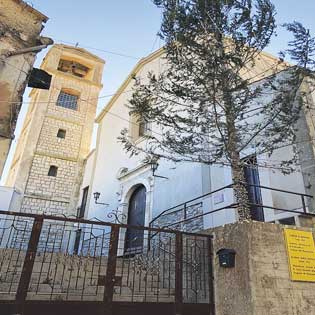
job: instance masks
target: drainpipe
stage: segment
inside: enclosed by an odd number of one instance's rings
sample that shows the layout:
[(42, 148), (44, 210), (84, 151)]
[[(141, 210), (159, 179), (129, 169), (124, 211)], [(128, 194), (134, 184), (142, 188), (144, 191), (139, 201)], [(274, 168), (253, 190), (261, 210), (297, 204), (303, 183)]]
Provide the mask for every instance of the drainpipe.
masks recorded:
[(39, 41), (43, 44), (41, 45), (35, 46), (18, 50), (16, 51), (10, 51), (6, 53), (6, 55), (7, 57), (14, 56), (27, 53), (34, 52), (38, 52), (46, 48), (54, 43), (54, 42), (51, 38), (45, 37), (41, 37)]

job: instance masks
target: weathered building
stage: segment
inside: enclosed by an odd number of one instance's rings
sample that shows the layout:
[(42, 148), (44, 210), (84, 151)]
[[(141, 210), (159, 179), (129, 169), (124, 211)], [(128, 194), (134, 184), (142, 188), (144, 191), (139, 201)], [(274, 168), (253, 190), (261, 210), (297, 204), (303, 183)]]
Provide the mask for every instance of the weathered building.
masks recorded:
[(7, 186), (14, 187), (22, 196), (20, 204), (21, 211), (39, 213), (44, 212), (54, 214), (76, 214), (76, 208), (83, 167), (83, 161), (89, 152), (95, 116), (99, 93), (102, 87), (101, 83), (104, 61), (96, 56), (83, 49), (64, 45), (54, 45), (49, 51), (40, 68), (52, 75), (51, 86), (49, 90), (43, 90), (33, 89), (30, 95), (31, 100), (11, 166), (7, 181)]
[(32, 70), (36, 55), (40, 50), (47, 47), (47, 45), (52, 43), (51, 39), (40, 37), (44, 24), (48, 19), (47, 17), (23, 1), (19, 0), (1, 0), (0, 3), (0, 176), (1, 176), (14, 134), (15, 126), (22, 102), (22, 98), (31, 69)]

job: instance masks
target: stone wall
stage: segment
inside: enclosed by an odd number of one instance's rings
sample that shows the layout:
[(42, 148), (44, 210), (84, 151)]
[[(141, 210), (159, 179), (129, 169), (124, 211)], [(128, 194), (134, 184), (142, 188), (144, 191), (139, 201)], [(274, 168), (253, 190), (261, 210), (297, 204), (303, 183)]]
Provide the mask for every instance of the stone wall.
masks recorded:
[(23, 1), (5, 0), (0, 0), (0, 73), (0, 99), (1, 103), (0, 112), (0, 177), (2, 172), (13, 137), (16, 123), (22, 102), (22, 98), (27, 82), (27, 78), (32, 68), (36, 56), (35, 52), (19, 54), (10, 56), (8, 53), (18, 51), (22, 49), (29, 48), (43, 44), (39, 35), (43, 29), (43, 25), (48, 19), (48, 18)]
[(34, 196), (26, 196), (23, 198), (22, 207), (22, 211), (24, 212), (28, 212), (38, 214), (45, 212), (49, 209), (49, 214), (54, 215), (69, 215), (68, 211), (69, 201), (61, 200), (54, 200), (41, 198)]
[[(64, 160), (52, 157), (37, 155), (37, 153), (34, 157), (28, 180), (28, 184), (25, 193), (28, 194), (39, 194), (46, 197), (55, 198), (70, 198), (75, 180), (77, 166), (76, 162)], [(56, 177), (48, 176), (50, 166), (55, 166), (58, 168)]]
[[(278, 315), (283, 314), (288, 315), (311, 314), (315, 314), (315, 304), (314, 297), (315, 283), (307, 282), (294, 282), (290, 280), (290, 275), (283, 230), (286, 226), (274, 224), (253, 222), (249, 223), (238, 223), (221, 227), (208, 232), (213, 232), (214, 236), (214, 251), (216, 252), (221, 248), (231, 248), (236, 250), (236, 263), (235, 268), (224, 268), (219, 266), (218, 258), (216, 255), (214, 264), (215, 290), (215, 299), (217, 315)], [(297, 228), (302, 230), (314, 231), (314, 229), (304, 228)]]
[[(41, 133), (39, 139), (38, 148), (37, 152), (39, 153), (46, 154), (75, 159), (77, 158), (81, 143), (82, 125), (76, 124), (62, 120), (54, 119), (47, 117), (44, 121)], [(66, 131), (66, 135), (64, 139), (62, 138), (58, 138), (57, 135), (59, 129), (62, 129)]]
[[(43, 212), (55, 215), (61, 214), (68, 215), (76, 215), (80, 188), (82, 177), (84, 160), (90, 149), (98, 96), (102, 86), (100, 81), (93, 81), (86, 77), (82, 78), (57, 70), (60, 59), (65, 58), (78, 60), (83, 64), (88, 64), (91, 73), (97, 70), (102, 72), (104, 61), (82, 49), (63, 45), (54, 45), (50, 50), (42, 63), (41, 68), (52, 75), (52, 82), (49, 90), (45, 91), (31, 90), (31, 105), (28, 110), (20, 138), (18, 142), (14, 158), (8, 178), (7, 185), (17, 187), (24, 195), (21, 210), (27, 212), (29, 211), (39, 213)], [(64, 107), (57, 104), (59, 93), (65, 90), (78, 96), (76, 109)], [(57, 167), (57, 173), (48, 175), (51, 166)], [(63, 136), (58, 135), (59, 130), (66, 132)]]
[[(153, 227), (161, 227), (159, 228), (168, 227), (172, 229), (175, 229), (188, 232), (198, 232), (204, 230), (204, 221), (202, 216), (203, 210), (203, 203), (201, 202), (193, 205), (189, 205), (185, 208), (182, 208), (170, 211), (161, 216), (153, 222)], [(174, 224), (178, 222), (181, 223)]]

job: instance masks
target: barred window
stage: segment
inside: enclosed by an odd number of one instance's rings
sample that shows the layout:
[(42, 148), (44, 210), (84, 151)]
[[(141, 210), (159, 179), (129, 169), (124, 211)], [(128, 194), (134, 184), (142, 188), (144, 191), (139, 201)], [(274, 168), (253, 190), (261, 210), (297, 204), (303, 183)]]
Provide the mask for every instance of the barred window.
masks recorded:
[(77, 104), (78, 100), (78, 96), (76, 95), (70, 94), (63, 91), (61, 91), (58, 97), (57, 104), (59, 106), (70, 109), (75, 110), (77, 110), (78, 106)]

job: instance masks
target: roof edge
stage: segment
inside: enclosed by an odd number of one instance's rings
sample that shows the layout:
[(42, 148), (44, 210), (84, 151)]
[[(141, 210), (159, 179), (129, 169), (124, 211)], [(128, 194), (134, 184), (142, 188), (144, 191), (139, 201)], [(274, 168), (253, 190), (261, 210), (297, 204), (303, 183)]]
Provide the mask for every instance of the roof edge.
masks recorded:
[[(126, 87), (130, 82), (134, 76), (134, 74), (138, 72), (147, 64), (153, 60), (159, 57), (165, 52), (165, 48), (163, 47), (148, 55), (148, 56), (141, 59), (140, 60), (132, 70), (128, 76), (113, 96), (98, 115), (95, 120), (96, 123), (100, 123), (106, 114), (112, 107), (115, 102), (123, 92)], [(268, 58), (276, 61), (280, 60), (279, 58), (275, 56), (270, 53), (263, 51), (262, 50), (259, 54)]]
[(147, 64), (153, 60), (154, 60), (162, 55), (165, 51), (164, 47), (163, 47), (148, 55), (148, 56), (143, 58), (137, 63), (128, 76), (121, 85), (118, 89), (117, 91), (105, 106), (95, 120), (96, 123), (100, 123), (103, 118), (106, 114), (111, 108), (115, 102), (123, 92), (126, 87), (134, 77), (135, 73), (137, 73)]
[(98, 56), (92, 53), (88, 50), (84, 48), (78, 46), (78, 47), (73, 46), (61, 43), (55, 43), (51, 48), (51, 49), (55, 48), (57, 49), (61, 49), (65, 51), (69, 50), (80, 52), (87, 55), (90, 59), (97, 61), (104, 64), (106, 63), (106, 61)]
[(96, 151), (96, 149), (94, 148), (91, 150), (90, 151), (86, 156), (86, 157), (83, 159), (87, 161)]
[(24, 1), (22, 0), (12, 0), (15, 2), (20, 5), (25, 7), (28, 11), (34, 14), (38, 17), (45, 23), (50, 19), (45, 15)]

